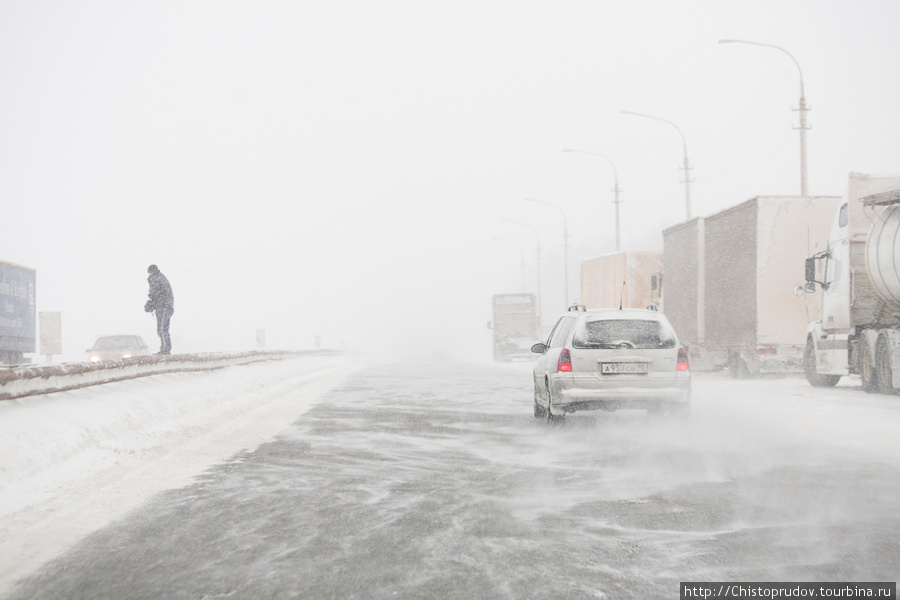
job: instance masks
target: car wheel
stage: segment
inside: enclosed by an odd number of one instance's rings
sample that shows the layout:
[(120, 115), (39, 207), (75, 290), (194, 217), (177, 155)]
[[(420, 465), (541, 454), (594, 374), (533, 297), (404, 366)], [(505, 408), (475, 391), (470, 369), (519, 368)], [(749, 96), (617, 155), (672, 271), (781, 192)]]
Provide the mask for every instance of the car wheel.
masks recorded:
[(564, 423), (565, 419), (565, 413), (558, 415), (553, 415), (551, 408), (553, 403), (552, 399), (552, 395), (550, 391), (549, 384), (547, 389), (548, 395), (548, 406), (546, 410), (547, 416), (547, 422), (551, 424), (557, 424)]
[(535, 387), (534, 398), (534, 417), (540, 419), (545, 418), (547, 412), (545, 408), (538, 402), (539, 394), (537, 387)]
[(752, 374), (746, 361), (738, 354), (732, 354), (729, 360), (729, 370), (730, 374), (733, 379), (751, 379)]

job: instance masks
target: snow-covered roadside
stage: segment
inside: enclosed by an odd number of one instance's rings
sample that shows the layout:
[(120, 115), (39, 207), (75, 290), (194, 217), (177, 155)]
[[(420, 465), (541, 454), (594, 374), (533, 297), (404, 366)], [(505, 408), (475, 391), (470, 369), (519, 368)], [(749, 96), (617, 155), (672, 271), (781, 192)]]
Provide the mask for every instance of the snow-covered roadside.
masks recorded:
[(336, 385), (358, 365), (347, 357), (313, 355), (197, 373), (162, 374), (88, 388), (0, 402), (0, 592), (91, 532), (130, 511), (157, 491), (183, 486), (210, 465), (267, 441), (307, 410), (318, 396)]
[(53, 365), (24, 365), (0, 369), (0, 400), (5, 400), (75, 389), (151, 375), (167, 373), (205, 371), (217, 368), (295, 357), (301, 354), (318, 354), (320, 352), (250, 351), (246, 352), (225, 352), (190, 354), (137, 356), (118, 360), (110, 360), (94, 363), (90, 362), (68, 363)]

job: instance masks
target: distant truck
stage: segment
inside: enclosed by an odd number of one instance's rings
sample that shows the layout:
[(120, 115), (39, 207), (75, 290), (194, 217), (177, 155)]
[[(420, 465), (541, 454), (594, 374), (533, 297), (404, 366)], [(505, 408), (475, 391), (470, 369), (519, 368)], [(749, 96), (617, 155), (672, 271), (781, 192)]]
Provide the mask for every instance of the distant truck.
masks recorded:
[(796, 266), (804, 258), (826, 246), (830, 221), (840, 201), (838, 197), (759, 196), (705, 218), (696, 218), (665, 230), (662, 271), (664, 280), (660, 307), (688, 347), (692, 365), (696, 370), (727, 368), (735, 378), (748, 377), (761, 373), (802, 371), (807, 321), (817, 313), (815, 303), (795, 296)]
[(36, 305), (35, 296), (36, 270), (0, 260), (0, 364), (9, 365), (17, 365), (25, 362), (24, 354), (36, 352)]
[(499, 294), (493, 296), (493, 319), (489, 326), (493, 332), (493, 356), (495, 361), (509, 361), (515, 358), (532, 358), (530, 347), (540, 339), (540, 331), (535, 294), (521, 293), (519, 294)]
[(662, 269), (662, 253), (650, 251), (618, 252), (583, 260), (581, 264), (581, 302), (587, 309), (602, 308), (626, 308), (657, 309), (659, 301), (659, 275)]
[(895, 393), (900, 387), (900, 177), (880, 177), (850, 173), (846, 196), (835, 213), (827, 248), (807, 258), (805, 264), (806, 285), (797, 288), (797, 294), (821, 292), (821, 318), (809, 322), (805, 350), (805, 374), (810, 383), (816, 387), (835, 386), (843, 375), (858, 374), (866, 392)]

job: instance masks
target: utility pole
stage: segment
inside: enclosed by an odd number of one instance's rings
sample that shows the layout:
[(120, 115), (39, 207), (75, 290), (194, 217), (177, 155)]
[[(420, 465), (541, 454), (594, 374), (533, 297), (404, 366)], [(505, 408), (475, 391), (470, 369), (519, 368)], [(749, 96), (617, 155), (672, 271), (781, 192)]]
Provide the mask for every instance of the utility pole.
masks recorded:
[(504, 222), (511, 223), (531, 229), (534, 233), (536, 237), (536, 259), (537, 281), (537, 305), (538, 323), (540, 327), (542, 323), (541, 318), (541, 308), (542, 304), (541, 299), (541, 271), (540, 267), (541, 259), (540, 243), (539, 234), (536, 228), (531, 225), (517, 221), (508, 219), (503, 219)]
[(778, 50), (788, 55), (797, 67), (800, 79), (800, 96), (798, 109), (792, 109), (799, 112), (799, 127), (793, 128), (800, 131), (800, 156), (801, 196), (808, 196), (807, 175), (807, 148), (806, 133), (811, 127), (807, 125), (807, 113), (809, 109), (806, 104), (804, 84), (802, 70), (799, 63), (793, 55), (785, 49), (775, 45), (743, 40), (723, 39), (718, 42), (719, 44), (734, 43), (740, 43), (771, 48)]
[(615, 247), (617, 252), (621, 251), (620, 236), (620, 219), (619, 214), (620, 196), (619, 198), (620, 190), (618, 180), (616, 167), (612, 160), (603, 154), (595, 152), (572, 149), (564, 149), (563, 152), (573, 152), (598, 156), (606, 160), (612, 167), (614, 175), (614, 198), (613, 202), (615, 206), (615, 237), (616, 243)]
[(801, 76), (801, 95), (799, 101), (799, 107), (795, 110), (799, 111), (799, 127), (795, 128), (800, 130), (800, 150), (801, 172), (801, 196), (808, 196), (807, 171), (807, 146), (806, 133), (811, 127), (807, 126), (806, 115), (808, 110), (805, 99), (805, 94), (803, 89), (802, 74)]
[(518, 248), (520, 252), (521, 280), (521, 291), (524, 293), (526, 290), (525, 265), (525, 254), (523, 248), (518, 243), (511, 240), (502, 239), (498, 238), (492, 238), (492, 241), (508, 243), (513, 244)]
[(681, 129), (676, 124), (669, 120), (653, 116), (626, 110), (621, 110), (622, 114), (637, 116), (664, 122), (674, 127), (681, 137), (683, 144), (683, 169), (685, 172), (685, 177), (684, 181), (685, 187), (686, 211), (686, 220), (690, 220), (692, 216), (691, 206), (690, 179), (690, 167), (685, 137)]
[(564, 286), (565, 288), (563, 309), (567, 308), (569, 304), (568, 266), (569, 264), (568, 258), (569, 248), (568, 236), (567, 219), (564, 211), (557, 206), (544, 201), (531, 198), (525, 198), (526, 201), (534, 202), (546, 205), (559, 211), (563, 219), (564, 256)]

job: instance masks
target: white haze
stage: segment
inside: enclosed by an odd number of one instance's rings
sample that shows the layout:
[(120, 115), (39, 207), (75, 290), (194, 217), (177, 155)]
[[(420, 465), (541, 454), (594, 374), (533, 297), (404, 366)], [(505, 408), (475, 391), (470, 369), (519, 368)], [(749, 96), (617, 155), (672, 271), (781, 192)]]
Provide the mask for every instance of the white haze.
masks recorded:
[[(661, 229), (685, 219), (681, 138), (668, 125), (619, 113), (628, 109), (670, 119), (684, 132), (693, 169), (693, 214), (706, 215), (760, 194), (799, 194), (799, 142), (795, 131), (799, 76), (789, 57), (772, 49), (716, 42), (728, 37), (773, 44), (792, 52), (803, 69), (809, 114), (809, 192), (816, 195), (841, 195), (849, 172), (895, 173), (900, 162), (900, 54), (895, 46), (900, 4), (893, 1), (600, 2), (468, 1), (76, 2), (6, 0), (0, 11), (0, 258), (38, 270), (38, 310), (62, 312), (64, 360), (80, 360), (96, 335), (134, 331), (156, 346), (154, 319), (143, 313), (147, 265), (157, 263), (173, 284), (177, 302), (172, 327), (175, 352), (251, 349), (258, 329), (266, 328), (269, 348), (308, 348), (319, 335), (323, 346), (378, 350), (382, 355), (412, 358), (425, 352), (489, 357), (487, 322), (492, 294), (523, 289), (521, 261), (526, 260), (525, 290), (536, 288), (535, 233), (502, 219), (522, 221), (539, 229), (544, 321), (578, 295), (579, 260), (614, 250), (611, 168), (598, 157), (562, 153), (563, 147), (599, 152), (614, 158), (621, 186), (623, 247), (630, 250), (661, 249)], [(567, 299), (563, 289), (562, 218), (553, 208), (522, 202), (527, 196), (555, 204), (567, 213), (571, 245)]]

